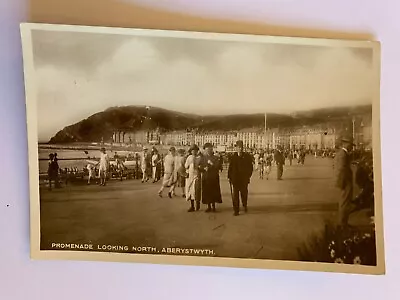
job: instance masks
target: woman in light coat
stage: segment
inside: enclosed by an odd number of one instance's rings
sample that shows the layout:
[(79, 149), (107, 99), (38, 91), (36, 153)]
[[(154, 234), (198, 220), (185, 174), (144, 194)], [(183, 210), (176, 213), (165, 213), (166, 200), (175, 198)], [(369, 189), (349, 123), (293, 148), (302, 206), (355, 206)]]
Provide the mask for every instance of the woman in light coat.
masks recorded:
[[(188, 173), (188, 178), (186, 178), (185, 190), (186, 200), (190, 202), (190, 207), (188, 212), (192, 212), (200, 209), (201, 193), (201, 174), (199, 169), (201, 161), (201, 154), (199, 153), (199, 149), (197, 145), (193, 145), (189, 150), (190, 154), (186, 160), (185, 167)], [(194, 206), (196, 202), (196, 207)]]

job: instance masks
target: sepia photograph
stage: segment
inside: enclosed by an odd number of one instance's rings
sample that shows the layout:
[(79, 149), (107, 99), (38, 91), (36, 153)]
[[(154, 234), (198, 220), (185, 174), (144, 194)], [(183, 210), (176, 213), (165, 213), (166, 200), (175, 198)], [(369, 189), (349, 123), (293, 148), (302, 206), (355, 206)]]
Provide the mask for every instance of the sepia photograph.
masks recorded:
[(318, 39), (229, 34), (24, 23), (21, 28), (26, 98), (30, 194), (31, 257), (35, 259), (84, 260), (315, 271), (366, 274), (385, 274), (380, 151), (379, 97), (380, 83), (380, 42)]

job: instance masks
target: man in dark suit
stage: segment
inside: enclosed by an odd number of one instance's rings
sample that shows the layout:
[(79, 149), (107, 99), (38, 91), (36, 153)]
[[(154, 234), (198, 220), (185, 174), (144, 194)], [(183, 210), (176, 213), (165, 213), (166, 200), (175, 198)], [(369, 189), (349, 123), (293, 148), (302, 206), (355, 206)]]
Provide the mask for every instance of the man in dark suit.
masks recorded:
[(339, 203), (338, 216), (338, 221), (339, 225), (344, 227), (348, 225), (348, 219), (350, 212), (352, 208), (353, 188), (353, 173), (351, 167), (351, 159), (350, 152), (352, 149), (354, 144), (351, 138), (344, 137), (341, 140), (342, 147), (338, 150), (335, 159), (335, 175), (336, 187), (341, 190), (341, 195)]
[(283, 166), (285, 163), (285, 157), (282, 150), (282, 146), (278, 145), (277, 149), (275, 151), (274, 155), (274, 159), (276, 163), (277, 167), (277, 178), (278, 180), (282, 180), (283, 170)]
[(236, 148), (236, 152), (231, 158), (229, 163), (228, 172), (228, 177), (231, 188), (232, 197), (234, 213), (235, 217), (239, 215), (239, 208), (240, 204), (239, 199), (239, 192), (245, 212), (247, 212), (248, 189), (248, 185), (253, 172), (253, 162), (252, 157), (250, 154), (243, 151), (243, 141), (237, 141), (235, 146)]

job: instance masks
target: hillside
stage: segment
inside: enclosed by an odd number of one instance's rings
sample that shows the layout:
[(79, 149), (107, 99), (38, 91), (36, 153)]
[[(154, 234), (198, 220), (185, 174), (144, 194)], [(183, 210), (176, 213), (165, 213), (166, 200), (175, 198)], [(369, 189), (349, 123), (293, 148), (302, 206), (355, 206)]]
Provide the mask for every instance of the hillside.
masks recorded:
[(66, 127), (57, 133), (48, 143), (90, 142), (95, 141), (100, 141), (103, 137), (105, 142), (110, 140), (114, 131), (119, 130), (123, 130), (154, 129), (158, 127), (165, 130), (176, 130), (188, 127), (202, 118), (192, 115), (179, 113), (157, 108), (152, 108), (149, 110), (144, 106), (126, 106), (124, 107), (113, 107), (101, 112), (95, 114), (75, 124)]
[[(204, 116), (182, 113), (154, 107), (149, 108), (145, 106), (125, 106), (123, 107), (111, 107), (102, 112), (97, 113), (75, 124), (66, 127), (58, 132), (49, 142), (53, 144), (58, 143), (83, 142), (99, 142), (103, 138), (105, 142), (111, 141), (113, 132), (118, 130), (125, 131), (160, 128), (163, 131), (194, 129), (202, 131), (224, 131), (237, 130), (245, 128), (264, 128), (264, 114), (251, 114), (219, 116)], [(322, 109), (304, 112), (297, 112), (290, 115), (278, 114), (267, 114), (267, 123), (269, 128), (285, 128), (297, 126), (321, 124), (322, 123), (336, 123), (350, 120), (353, 114), (371, 113), (372, 106), (361, 106), (359, 107), (348, 107), (328, 109)]]

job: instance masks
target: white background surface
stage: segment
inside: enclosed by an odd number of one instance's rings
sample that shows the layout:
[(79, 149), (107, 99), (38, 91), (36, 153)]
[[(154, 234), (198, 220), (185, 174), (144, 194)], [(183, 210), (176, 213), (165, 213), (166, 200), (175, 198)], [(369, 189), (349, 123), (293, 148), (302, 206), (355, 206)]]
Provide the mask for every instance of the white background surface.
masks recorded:
[[(110, 0), (6, 0), (0, 0), (0, 237), (0, 299), (222, 299), (338, 299), (400, 299), (399, 284), (400, 280), (399, 213), (400, 209), (398, 172), (400, 161), (398, 157), (398, 121), (400, 86), (399, 68), (400, 44), (400, 1), (396, 0), (229, 0), (137, 0), (114, 1)], [(28, 203), (27, 152), (23, 79), (19, 29), (19, 23), (24, 21), (94, 25), (208, 31), (277, 34), (297, 36), (373, 38), (382, 42), (381, 125), (385, 238), (387, 273), (384, 277), (322, 273), (172, 266), (91, 262), (46, 261), (30, 261), (29, 256), (29, 207)]]

